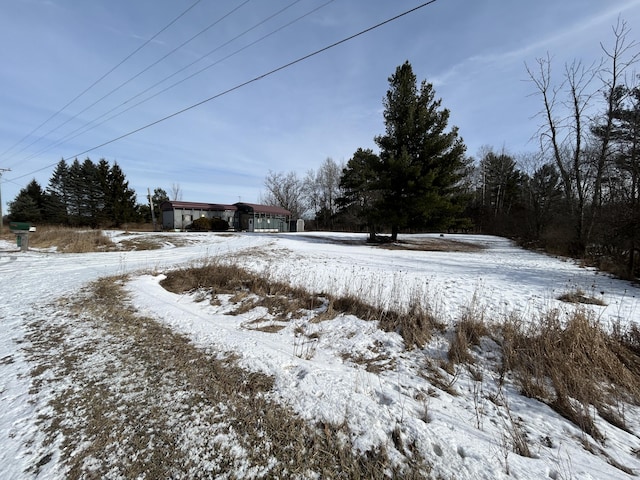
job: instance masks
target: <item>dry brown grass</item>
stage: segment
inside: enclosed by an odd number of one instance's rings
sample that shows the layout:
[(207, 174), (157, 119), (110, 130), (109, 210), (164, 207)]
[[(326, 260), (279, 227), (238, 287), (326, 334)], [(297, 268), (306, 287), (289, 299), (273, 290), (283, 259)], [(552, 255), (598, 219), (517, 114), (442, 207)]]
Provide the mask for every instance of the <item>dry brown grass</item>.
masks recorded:
[(236, 264), (217, 261), (211, 261), (202, 266), (184, 268), (169, 272), (161, 284), (166, 289), (175, 293), (181, 293), (203, 289), (210, 290), (213, 295), (224, 294), (234, 295), (230, 301), (240, 303), (233, 313), (244, 313), (259, 306), (266, 307), (269, 313), (281, 321), (300, 317), (303, 311), (315, 310), (316, 314), (314, 321), (319, 321), (331, 319), (340, 314), (350, 314), (367, 321), (378, 321), (381, 330), (400, 333), (408, 348), (424, 346), (432, 337), (434, 331), (444, 331), (444, 325), (438, 321), (429, 308), (423, 306), (420, 298), (412, 299), (405, 310), (390, 310), (370, 305), (354, 295), (334, 296), (326, 294), (315, 294), (298, 287), (294, 287), (282, 282), (276, 281), (266, 276), (250, 272)]
[(470, 351), (472, 347), (476, 347), (480, 345), (481, 338), (489, 335), (489, 330), (485, 323), (482, 315), (476, 315), (477, 312), (473, 310), (468, 310), (462, 316), (455, 326), (449, 348), (448, 355), (449, 360), (454, 363), (462, 363), (471, 364), (475, 361), (473, 356)]
[(410, 250), (425, 251), (448, 252), (476, 252), (485, 249), (482, 246), (474, 243), (457, 240), (452, 240), (442, 237), (438, 238), (418, 238), (406, 240), (402, 240), (392, 243), (384, 243), (380, 244), (380, 248), (394, 250)]
[[(502, 329), (502, 350), (505, 371), (513, 372), (524, 394), (547, 403), (555, 410), (597, 440), (603, 440), (603, 436), (594, 423), (594, 409), (601, 412), (606, 421), (614, 418), (613, 414), (622, 403), (640, 404), (640, 358), (637, 351), (614, 334), (605, 331), (589, 313), (583, 310), (577, 310), (563, 323), (557, 311), (553, 311), (535, 321), (527, 324), (514, 320), (506, 323)], [(624, 417), (616, 415), (614, 422), (620, 426), (624, 425)]]
[(606, 304), (602, 298), (599, 298), (593, 295), (587, 295), (584, 291), (580, 289), (575, 289), (577, 290), (570, 291), (563, 294), (558, 297), (558, 300), (569, 303), (584, 304), (603, 306), (606, 306)]
[(329, 307), (333, 312), (353, 315), (363, 320), (372, 321), (378, 321), (379, 326), (383, 331), (399, 333), (403, 338), (407, 348), (422, 347), (431, 340), (433, 334), (436, 330), (441, 331), (443, 326), (428, 309), (424, 308), (419, 302), (412, 302), (404, 311), (385, 309), (368, 304), (354, 295), (346, 295), (338, 297), (331, 297)]
[(33, 248), (50, 248), (55, 247), (59, 252), (68, 253), (84, 253), (115, 250), (115, 246), (111, 240), (100, 230), (84, 230), (62, 227), (43, 226), (37, 228), (37, 231), (29, 234), (29, 246)]
[(163, 248), (165, 245), (169, 244), (178, 247), (188, 245), (189, 240), (180, 234), (139, 233), (125, 233), (124, 235), (131, 237), (118, 242), (119, 248), (127, 251), (138, 250), (155, 250)]
[(70, 305), (62, 302), (73, 311), (63, 316), (39, 316), (29, 327), (27, 354), (33, 365), (33, 394), (41, 393), (51, 400), (38, 419), (46, 435), (40, 455), (30, 470), (33, 475), (54, 457), (52, 450), (58, 441), (66, 478), (168, 478), (183, 479), (216, 478), (222, 474), (232, 479), (236, 470), (256, 472), (256, 476), (268, 478), (343, 478), (366, 479), (399, 478), (428, 478), (430, 469), (424, 460), (413, 454), (404, 466), (392, 465), (384, 447), (356, 455), (346, 425), (308, 424), (286, 407), (270, 400), (267, 394), (274, 384), (271, 377), (239, 368), (233, 356), (214, 351), (206, 352), (196, 347), (184, 336), (149, 318), (142, 317), (126, 305), (126, 297), (117, 278), (97, 281)]
[[(135, 250), (153, 250), (162, 248), (169, 243), (175, 246), (183, 246), (187, 244), (188, 240), (178, 235), (151, 233), (140, 233), (126, 234), (131, 237), (115, 243), (99, 229), (82, 229), (66, 227), (43, 226), (37, 228), (36, 232), (29, 233), (29, 247), (34, 248), (53, 248), (62, 253), (85, 253), (124, 250), (130, 251)], [(2, 237), (15, 243), (15, 234), (9, 234)]]

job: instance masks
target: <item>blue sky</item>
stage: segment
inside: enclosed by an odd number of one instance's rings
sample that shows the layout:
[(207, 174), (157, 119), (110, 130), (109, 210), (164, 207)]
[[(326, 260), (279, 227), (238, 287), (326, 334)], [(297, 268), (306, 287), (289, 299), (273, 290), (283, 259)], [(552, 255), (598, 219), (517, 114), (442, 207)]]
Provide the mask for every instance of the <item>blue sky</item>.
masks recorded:
[[(295, 171), (302, 176), (310, 169), (317, 169), (327, 157), (346, 162), (359, 147), (376, 149), (373, 137), (384, 132), (382, 105), (389, 77), (402, 62), (409, 59), (419, 80), (432, 82), (443, 106), (451, 110), (450, 125), (457, 125), (472, 157), (484, 144), (516, 154), (537, 150), (534, 135), (540, 120), (533, 118), (540, 108), (524, 66), (550, 53), (558, 79), (565, 63), (580, 58), (587, 64), (601, 57), (600, 42), (607, 44), (613, 40), (611, 29), (619, 16), (627, 22), (635, 39), (640, 28), (640, 0), (472, 0), (439, 0), (398, 20), (127, 137), (85, 153), (79, 154), (239, 85), (423, 3), (419, 0), (218, 0), (203, 0), (95, 85), (87, 89), (192, 5), (196, 0), (10, 0), (0, 5), (0, 168), (11, 168), (2, 177), (2, 210), (33, 177), (45, 188), (55, 165), (61, 158), (117, 161), (142, 202), (147, 188), (181, 186), (183, 200), (226, 203), (259, 201), (267, 171)], [(211, 64), (210, 68), (138, 105), (134, 105)]]

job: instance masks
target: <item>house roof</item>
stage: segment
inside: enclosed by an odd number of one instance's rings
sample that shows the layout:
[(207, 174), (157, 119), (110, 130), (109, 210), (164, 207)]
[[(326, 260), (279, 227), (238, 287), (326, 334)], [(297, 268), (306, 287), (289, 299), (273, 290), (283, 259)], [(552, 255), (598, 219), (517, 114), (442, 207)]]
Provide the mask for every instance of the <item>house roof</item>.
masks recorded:
[(217, 204), (205, 203), (194, 202), (176, 201), (166, 201), (161, 204), (161, 210), (186, 209), (202, 210), (211, 211), (222, 211), (229, 210), (234, 211), (238, 208), (234, 205)]
[(234, 205), (241, 209), (249, 209), (253, 211), (253, 213), (261, 213), (274, 215), (291, 216), (291, 212), (281, 207), (275, 206), (264, 205), (239, 202)]
[(208, 211), (234, 211), (239, 210), (250, 211), (254, 213), (259, 213), (272, 215), (291, 216), (291, 212), (281, 207), (240, 202), (230, 205), (194, 202), (176, 201), (166, 201), (161, 204), (161, 210), (165, 211), (177, 209), (188, 209)]

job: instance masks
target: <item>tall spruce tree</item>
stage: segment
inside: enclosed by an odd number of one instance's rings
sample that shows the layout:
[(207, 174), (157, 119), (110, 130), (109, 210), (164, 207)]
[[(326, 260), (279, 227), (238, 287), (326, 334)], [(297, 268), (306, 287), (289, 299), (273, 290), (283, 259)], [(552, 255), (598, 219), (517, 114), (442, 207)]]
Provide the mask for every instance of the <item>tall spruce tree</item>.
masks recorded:
[(382, 220), (379, 214), (381, 196), (378, 177), (380, 158), (370, 149), (358, 148), (344, 169), (341, 177), (340, 184), (342, 195), (338, 200), (342, 217), (354, 217), (360, 221), (362, 226), (366, 226), (369, 232), (369, 241), (375, 241), (376, 227)]
[(99, 160), (95, 167), (95, 175), (96, 191), (97, 193), (95, 197), (96, 206), (96, 210), (94, 214), (98, 225), (105, 225), (109, 223), (112, 214), (108, 200), (108, 189), (110, 166), (107, 160), (103, 159)]
[(82, 224), (82, 218), (84, 197), (83, 172), (82, 165), (77, 158), (71, 163), (68, 169), (66, 181), (67, 195), (67, 210), (69, 217), (69, 223), (73, 226), (78, 226)]
[(88, 158), (82, 163), (82, 171), (81, 173), (83, 181), (81, 213), (82, 224), (90, 226), (94, 228), (99, 226), (101, 222), (104, 209), (105, 199), (105, 194), (103, 184), (101, 181), (97, 165)]
[(389, 80), (390, 87), (383, 102), (386, 134), (374, 138), (380, 149), (380, 163), (378, 167), (378, 177), (382, 195), (379, 207), (392, 231), (392, 240), (396, 240), (400, 229), (409, 227), (418, 228), (446, 228), (463, 208), (456, 195), (467, 161), (465, 157), (466, 148), (455, 126), (446, 132), (449, 116), (449, 110), (441, 108), (441, 99), (436, 100), (433, 85), (423, 80), (419, 87), (411, 65), (408, 61), (399, 66)]
[(42, 221), (44, 212), (44, 193), (41, 187), (34, 178), (28, 185), (21, 190), (13, 201), (9, 203), (9, 219), (13, 221), (19, 221), (32, 222), (36, 223)]
[(136, 209), (136, 195), (134, 190), (130, 188), (123, 172), (115, 161), (109, 172), (107, 185), (106, 200), (106, 209), (111, 212), (111, 220), (116, 227), (120, 227), (124, 223), (132, 221), (136, 218), (137, 214)]
[(45, 194), (45, 218), (47, 223), (65, 225), (69, 223), (68, 202), (69, 197), (68, 186), (68, 165), (63, 158), (57, 165), (49, 181)]

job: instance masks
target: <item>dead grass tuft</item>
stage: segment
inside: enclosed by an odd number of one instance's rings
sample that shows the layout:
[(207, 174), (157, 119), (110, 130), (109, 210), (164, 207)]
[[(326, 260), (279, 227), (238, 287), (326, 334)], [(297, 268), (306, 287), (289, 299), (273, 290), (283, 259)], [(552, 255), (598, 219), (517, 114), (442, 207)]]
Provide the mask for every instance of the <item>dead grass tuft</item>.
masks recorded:
[(160, 284), (166, 289), (175, 293), (182, 293), (204, 289), (209, 289), (213, 295), (226, 294), (233, 295), (229, 301), (239, 304), (233, 313), (242, 314), (260, 306), (265, 307), (279, 322), (299, 318), (306, 311), (316, 311), (316, 316), (312, 321), (317, 322), (334, 318), (340, 314), (354, 315), (363, 320), (378, 321), (381, 330), (400, 333), (408, 348), (424, 346), (432, 337), (434, 331), (443, 331), (444, 327), (429, 308), (423, 306), (423, 302), (418, 298), (412, 300), (404, 311), (388, 310), (368, 304), (354, 295), (334, 296), (323, 294), (314, 294), (302, 288), (292, 286), (246, 270), (237, 265), (213, 260), (201, 266), (184, 268), (170, 272)]
[(404, 338), (406, 348), (421, 347), (430, 341), (435, 331), (441, 331), (445, 328), (442, 323), (438, 321), (429, 309), (424, 307), (420, 301), (411, 301), (409, 305), (405, 311), (386, 310), (369, 304), (355, 296), (351, 295), (331, 299), (330, 308), (336, 311), (352, 315), (364, 320), (378, 321), (381, 329), (385, 331), (398, 333)]
[(43, 227), (38, 227), (37, 231), (29, 234), (29, 246), (35, 248), (50, 248), (55, 247), (59, 252), (68, 253), (85, 253), (115, 250), (115, 244), (100, 230), (82, 230), (64, 227), (57, 227), (45, 226)]
[[(640, 400), (640, 359), (636, 353), (612, 334), (606, 332), (589, 313), (578, 309), (564, 323), (556, 310), (527, 325), (512, 320), (506, 323), (502, 330), (502, 351), (505, 371), (513, 371), (524, 394), (543, 401), (597, 440), (604, 440), (597, 428), (594, 419), (594, 409), (606, 412), (609, 406), (617, 407), (622, 402), (637, 404)], [(619, 425), (624, 424), (624, 419), (617, 415), (615, 422)]]
[(602, 306), (607, 306), (603, 299), (593, 296), (588, 296), (584, 291), (580, 289), (576, 289), (576, 290), (564, 293), (558, 297), (558, 300), (569, 303), (584, 304)]
[(470, 351), (472, 347), (479, 346), (482, 338), (489, 335), (489, 330), (484, 321), (484, 313), (475, 306), (475, 298), (472, 306), (466, 309), (455, 326), (448, 353), (449, 360), (454, 363), (463, 363), (470, 364), (474, 363), (474, 358)]
[(364, 367), (366, 371), (377, 374), (394, 369), (396, 365), (396, 359), (387, 355), (381, 342), (377, 341), (365, 352), (353, 352), (347, 351), (341, 353), (341, 357), (344, 361), (348, 361), (360, 365)]

